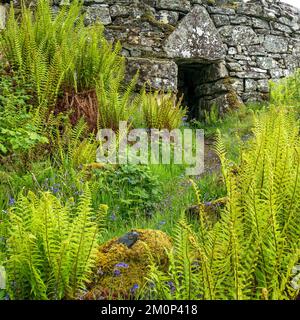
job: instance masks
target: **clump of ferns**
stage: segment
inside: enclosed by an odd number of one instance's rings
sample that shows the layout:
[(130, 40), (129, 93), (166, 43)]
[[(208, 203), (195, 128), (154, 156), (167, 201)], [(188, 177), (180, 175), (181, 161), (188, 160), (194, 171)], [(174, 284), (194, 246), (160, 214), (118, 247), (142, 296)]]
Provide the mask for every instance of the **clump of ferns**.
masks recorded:
[(8, 276), (8, 289), (11, 299), (73, 299), (82, 294), (90, 277), (95, 263), (97, 243), (102, 232), (107, 211), (107, 206), (100, 206), (98, 212), (94, 212), (92, 208), (90, 191), (86, 185), (84, 192), (80, 198), (77, 208), (74, 210), (71, 199), (64, 206), (58, 198), (47, 192), (36, 195), (30, 191), (27, 195), (20, 195), (15, 207), (10, 210), (8, 228), (9, 235), (7, 241), (5, 268)]
[[(205, 215), (199, 202), (199, 225), (194, 229), (183, 219), (177, 224), (174, 249), (170, 254), (170, 270), (166, 273), (160, 272), (152, 265), (149, 280), (154, 283), (154, 295), (160, 299), (266, 299), (295, 299), (300, 291), (293, 284), (293, 268), (299, 263), (300, 257), (300, 157), (299, 125), (292, 112), (284, 108), (271, 108), (270, 111), (256, 118), (252, 140), (242, 148), (238, 169), (233, 171), (226, 156), (222, 141), (218, 139), (216, 148), (221, 159), (228, 198), (226, 206), (221, 212), (221, 219), (210, 229), (205, 226)], [(191, 267), (197, 260), (197, 269)], [(174, 284), (170, 289), (169, 280)]]
[(2, 52), (12, 68), (19, 71), (23, 78), (24, 82), (32, 84), (33, 92), (36, 93), (38, 105), (49, 107), (55, 106), (58, 95), (64, 91), (79, 92), (95, 89), (96, 81), (100, 75), (106, 83), (109, 78), (117, 77), (124, 62), (124, 58), (120, 56), (121, 45), (112, 46), (103, 36), (104, 27), (98, 23), (88, 27), (84, 26), (84, 17), (81, 12), (82, 6), (80, 1), (74, 1), (68, 6), (61, 6), (58, 13), (54, 13), (50, 4), (47, 0), (38, 0), (34, 13), (22, 0), (20, 19), (16, 18), (13, 6), (11, 6), (6, 28), (1, 34), (0, 43)]
[(300, 97), (300, 73), (299, 69), (289, 76), (284, 78), (277, 82), (270, 82), (270, 94), (271, 102), (277, 105), (281, 105), (298, 106)]

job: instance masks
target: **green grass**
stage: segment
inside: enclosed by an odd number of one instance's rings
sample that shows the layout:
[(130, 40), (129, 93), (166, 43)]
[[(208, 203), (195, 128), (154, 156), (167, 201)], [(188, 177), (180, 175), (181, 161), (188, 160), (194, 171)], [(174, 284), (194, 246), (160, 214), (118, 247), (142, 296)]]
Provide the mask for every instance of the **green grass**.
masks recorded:
[(238, 109), (232, 110), (223, 116), (221, 116), (212, 111), (212, 115), (207, 115), (205, 120), (199, 121), (195, 121), (191, 123), (191, 126), (195, 128), (199, 128), (204, 130), (205, 138), (206, 140), (213, 141), (216, 135), (217, 131), (219, 131), (222, 137), (225, 146), (228, 151), (228, 155), (229, 159), (236, 160), (239, 154), (239, 146), (241, 141), (245, 141), (249, 139), (252, 135), (251, 131), (253, 124), (254, 115), (263, 112), (268, 109), (268, 105), (264, 104), (255, 103), (242, 106)]

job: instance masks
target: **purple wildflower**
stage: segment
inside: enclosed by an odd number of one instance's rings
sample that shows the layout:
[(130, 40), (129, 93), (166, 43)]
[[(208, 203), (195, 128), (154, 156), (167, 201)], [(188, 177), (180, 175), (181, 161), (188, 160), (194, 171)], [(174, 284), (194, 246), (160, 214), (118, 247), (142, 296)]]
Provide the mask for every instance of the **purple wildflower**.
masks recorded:
[(50, 190), (54, 193), (52, 194), (57, 194), (59, 192), (59, 188), (55, 187), (50, 187)]
[(117, 269), (113, 271), (115, 272), (113, 273), (115, 277), (120, 276), (121, 275), (121, 271)]
[(129, 265), (123, 262), (117, 264), (116, 263), (115, 268), (128, 268), (129, 266)]
[(176, 288), (173, 282), (172, 281), (168, 281), (167, 283), (170, 288), (172, 294), (175, 292)]
[(138, 284), (134, 284), (132, 288), (130, 290), (131, 294), (135, 294), (136, 290), (140, 287), (139, 286)]
[(117, 218), (116, 214), (112, 213), (114, 214), (111, 214), (110, 218), (112, 221), (116, 221), (117, 219)]
[(11, 206), (15, 204), (15, 199), (12, 197), (10, 197), (9, 200), (9, 205)]

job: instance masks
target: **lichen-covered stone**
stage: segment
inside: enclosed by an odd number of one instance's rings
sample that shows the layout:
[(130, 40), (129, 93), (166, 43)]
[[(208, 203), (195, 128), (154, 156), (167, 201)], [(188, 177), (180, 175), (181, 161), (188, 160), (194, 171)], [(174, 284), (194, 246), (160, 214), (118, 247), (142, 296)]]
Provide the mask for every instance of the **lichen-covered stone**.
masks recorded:
[(271, 69), (276, 68), (278, 64), (277, 64), (276, 60), (271, 57), (258, 57), (257, 60), (257, 66), (260, 68), (268, 70)]
[(253, 28), (264, 29), (268, 30), (269, 28), (269, 22), (265, 20), (258, 18), (252, 18), (252, 24)]
[(129, 6), (123, 6), (119, 4), (117, 4), (110, 7), (110, 13), (111, 17), (115, 18), (116, 17), (126, 17), (130, 15), (131, 9)]
[(179, 13), (175, 11), (160, 10), (156, 15), (157, 20), (162, 23), (167, 24), (173, 25), (173, 26), (177, 24), (179, 17)]
[(265, 40), (263, 44), (267, 52), (274, 53), (286, 53), (288, 49), (288, 42), (285, 38), (281, 36), (271, 35), (267, 35), (266, 37), (265, 35)]
[(129, 80), (139, 71), (139, 77), (138, 84), (141, 88), (145, 84), (153, 89), (159, 89), (163, 88), (166, 92), (170, 90), (174, 92), (177, 91), (177, 87), (178, 67), (176, 63), (172, 61), (166, 60), (158, 60), (143, 58), (127, 58), (127, 69), (126, 76)]
[(253, 79), (246, 79), (245, 82), (245, 90), (246, 92), (250, 91), (252, 92), (256, 90), (257, 88), (257, 82)]
[(171, 250), (172, 246), (170, 238), (162, 231), (146, 229), (145, 230), (137, 229), (130, 232), (120, 237), (115, 238), (99, 247), (97, 255), (96, 266), (93, 279), (88, 286), (88, 292), (82, 298), (88, 300), (96, 300), (124, 298), (127, 299), (133, 295), (132, 289), (137, 287), (141, 288), (145, 284), (145, 280), (151, 261), (155, 262), (162, 270), (167, 270), (168, 266), (168, 260), (167, 251)]
[(258, 91), (265, 93), (268, 93), (270, 91), (269, 87), (268, 80), (264, 79), (265, 80), (259, 80), (257, 81), (257, 85)]
[(248, 45), (255, 44), (259, 43), (259, 40), (256, 34), (251, 27), (245, 26), (225, 26), (219, 29), (219, 33), (223, 36), (225, 41), (228, 45), (235, 46), (239, 44), (242, 44), (246, 46)]
[(230, 25), (230, 20), (228, 16), (224, 15), (213, 15), (212, 18), (213, 22), (214, 22), (216, 27), (220, 27), (226, 25)]
[(274, 22), (270, 24), (272, 25), (270, 26), (272, 26), (274, 30), (278, 30), (286, 33), (292, 33), (292, 29), (288, 26), (280, 23)]
[(210, 6), (209, 5), (208, 10), (209, 12), (214, 14), (231, 15), (235, 15), (236, 12), (235, 11), (233, 8), (229, 8), (225, 6), (216, 7)]
[(93, 4), (95, 5), (88, 6), (86, 10), (85, 17), (85, 23), (88, 24), (94, 23), (96, 22), (100, 22), (104, 25), (107, 25), (111, 23), (112, 22), (109, 9), (107, 5), (97, 4)]
[(244, 83), (243, 79), (233, 78), (231, 78), (231, 87), (237, 92), (243, 92), (244, 90)]
[(183, 59), (189, 59), (201, 61), (214, 61), (222, 59), (224, 57), (225, 51), (224, 46), (219, 35), (208, 14), (204, 7), (196, 6), (179, 24), (177, 28), (167, 39), (164, 46), (165, 51), (170, 58)]
[(178, 11), (187, 12), (191, 9), (191, 6), (190, 1), (186, 0), (157, 0), (156, 3), (156, 8), (161, 9), (178, 10)]
[(267, 71), (263, 70), (265, 72), (261, 72), (254, 70), (248, 70), (250, 71), (234, 72), (230, 72), (230, 76), (239, 77), (237, 78), (252, 79), (266, 79), (267, 77)]

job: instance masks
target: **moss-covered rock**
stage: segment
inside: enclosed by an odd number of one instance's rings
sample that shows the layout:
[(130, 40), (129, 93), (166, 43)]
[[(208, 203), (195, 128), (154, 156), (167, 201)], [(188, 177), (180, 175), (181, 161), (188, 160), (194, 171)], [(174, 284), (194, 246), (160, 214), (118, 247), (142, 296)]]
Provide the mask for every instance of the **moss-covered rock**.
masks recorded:
[(172, 245), (169, 237), (164, 233), (158, 230), (146, 230), (136, 229), (119, 238), (115, 238), (99, 247), (97, 258), (97, 268), (92, 282), (89, 286), (89, 290), (83, 298), (88, 300), (111, 299), (121, 298), (128, 299), (133, 295), (137, 288), (141, 288), (144, 285), (150, 263), (152, 258), (163, 269), (168, 268), (168, 257), (166, 251), (171, 249)]
[[(228, 200), (227, 197), (223, 197), (218, 199), (206, 202), (203, 203), (203, 208), (205, 215), (205, 219), (208, 227), (210, 227), (214, 225), (220, 218), (220, 211), (225, 207)], [(189, 207), (188, 207), (185, 212), (188, 218), (193, 219), (199, 219), (200, 210), (199, 205), (193, 205)]]

